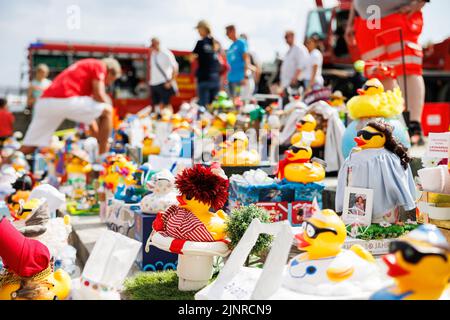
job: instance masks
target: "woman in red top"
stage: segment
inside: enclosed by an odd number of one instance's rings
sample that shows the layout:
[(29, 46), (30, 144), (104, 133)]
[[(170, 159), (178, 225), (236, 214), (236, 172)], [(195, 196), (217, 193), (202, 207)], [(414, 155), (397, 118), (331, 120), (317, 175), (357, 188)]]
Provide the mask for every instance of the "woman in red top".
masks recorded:
[(8, 110), (7, 104), (7, 100), (3, 98), (0, 98), (0, 148), (1, 148), (5, 139), (12, 136), (13, 134), (13, 130), (15, 118), (13, 114)]

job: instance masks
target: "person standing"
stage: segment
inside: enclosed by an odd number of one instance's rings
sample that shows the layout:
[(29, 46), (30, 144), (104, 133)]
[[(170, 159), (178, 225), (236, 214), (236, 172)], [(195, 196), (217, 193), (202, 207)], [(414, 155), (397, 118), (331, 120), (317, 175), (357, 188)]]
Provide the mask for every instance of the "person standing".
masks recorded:
[[(254, 52), (251, 52), (249, 48), (248, 54), (249, 60), (248, 70), (247, 68), (246, 75), (248, 80), (246, 85), (242, 88), (242, 98), (245, 100), (250, 100), (255, 92), (257, 90), (261, 74), (261, 68)], [(248, 36), (245, 34), (241, 34), (240, 37), (246, 41), (248, 47)]]
[(174, 55), (171, 51), (165, 48), (161, 47), (159, 38), (152, 38), (151, 41), (150, 75), (150, 83), (152, 99), (154, 105), (157, 113), (161, 113), (162, 109), (167, 108), (173, 111), (170, 101), (171, 97), (178, 94), (178, 90), (175, 80), (178, 74), (179, 67)]
[[(422, 31), (423, 24), (422, 9), (429, 0), (354, 0), (351, 9), (345, 35), (346, 40), (349, 45), (357, 45), (364, 61), (373, 60), (382, 62), (389, 66), (394, 67), (397, 77), (396, 81), (390, 78), (380, 79), (386, 90), (391, 90), (398, 84), (407, 102), (410, 114), (409, 130), (412, 144), (423, 144), (422, 133), (420, 122), (425, 98), (425, 86), (422, 74), (422, 65), (423, 51), (418, 41)], [(378, 6), (380, 14), (379, 28), (374, 28), (369, 20), (373, 20), (371, 6)]]
[(99, 145), (99, 151), (101, 155), (109, 151), (108, 140), (112, 132), (112, 117), (113, 111), (111, 99), (106, 91), (106, 86), (110, 85), (121, 76), (121, 67), (118, 61), (112, 58), (98, 59), (89, 58), (80, 60), (67, 68), (56, 77), (52, 83), (37, 101), (34, 107), (34, 114), (30, 125), (26, 133), (21, 151), (26, 154), (31, 153), (38, 147), (49, 147), (53, 133), (65, 119), (90, 125), (93, 135), (97, 138)]
[(0, 98), (0, 149), (1, 149), (5, 140), (13, 135), (13, 131), (15, 118), (13, 114), (8, 110), (7, 101), (6, 99), (2, 98)]
[(280, 85), (283, 91), (286, 99), (289, 95), (289, 88), (293, 89), (297, 89), (303, 84), (301, 80), (304, 76), (304, 71), (306, 63), (308, 59), (308, 52), (306, 48), (303, 44), (297, 45), (295, 42), (295, 35), (294, 31), (289, 30), (285, 32), (285, 40), (289, 48), (282, 62), (280, 70)]
[(214, 39), (211, 34), (211, 29), (209, 23), (204, 20), (200, 20), (197, 25), (196, 28), (201, 38), (197, 43), (193, 51), (192, 60), (196, 58), (198, 62), (198, 67), (196, 74), (198, 98), (199, 98), (198, 104), (205, 107), (212, 103), (214, 99), (220, 90), (220, 77), (221, 65), (219, 59), (219, 53)]
[(51, 85), (52, 81), (48, 79), (49, 71), (49, 67), (45, 64), (39, 64), (36, 68), (35, 78), (32, 80), (28, 89), (27, 100), (27, 106), (30, 110), (33, 107), (37, 99), (41, 97), (42, 93)]
[(309, 56), (305, 68), (304, 82), (305, 88), (305, 92), (311, 91), (314, 85), (318, 85), (323, 86), (324, 82), (322, 75), (322, 71), (323, 57), (321, 51), (318, 49), (320, 44), (320, 39), (317, 35), (313, 35), (307, 39), (305, 43), (307, 49), (309, 53)]
[(248, 80), (246, 73), (250, 65), (248, 53), (248, 48), (247, 44), (245, 40), (237, 37), (236, 29), (234, 25), (230, 25), (226, 27), (226, 35), (232, 42), (232, 43), (227, 52), (227, 61), (230, 66), (230, 69), (228, 73), (228, 82), (229, 94), (234, 98), (240, 96), (241, 92), (241, 87), (246, 85)]

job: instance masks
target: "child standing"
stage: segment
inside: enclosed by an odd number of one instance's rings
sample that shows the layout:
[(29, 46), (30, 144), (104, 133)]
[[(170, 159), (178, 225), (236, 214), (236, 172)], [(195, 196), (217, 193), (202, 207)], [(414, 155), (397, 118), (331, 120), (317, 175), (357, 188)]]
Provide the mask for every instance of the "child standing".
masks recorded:
[(2, 98), (0, 98), (0, 150), (3, 145), (4, 140), (9, 137), (13, 136), (13, 129), (15, 118), (13, 114), (8, 110), (7, 101), (6, 99)]

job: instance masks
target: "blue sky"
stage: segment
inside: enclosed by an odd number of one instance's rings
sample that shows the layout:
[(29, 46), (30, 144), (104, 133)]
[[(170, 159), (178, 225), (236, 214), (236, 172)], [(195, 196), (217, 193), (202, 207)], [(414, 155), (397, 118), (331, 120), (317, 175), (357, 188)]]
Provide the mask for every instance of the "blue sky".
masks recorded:
[[(299, 35), (303, 34), (308, 11), (315, 7), (315, 0), (137, 0), (42, 0), (38, 1), (26, 0), (0, 0), (0, 43), (2, 44), (0, 52), (0, 86), (18, 86), (21, 68), (25, 68), (26, 60), (26, 49), (28, 44), (38, 39), (145, 44), (151, 36), (158, 36), (168, 48), (192, 50), (198, 36), (193, 27), (199, 19), (205, 18), (211, 22), (216, 37), (227, 48), (230, 42), (224, 36), (224, 26), (232, 23), (238, 25), (238, 32), (246, 32), (249, 36), (251, 49), (256, 52), (261, 60), (271, 60), (277, 51), (282, 53), (286, 50), (283, 38), (283, 31), (287, 29), (296, 29)], [(448, 19), (450, 8), (450, 0), (434, 0), (424, 9), (425, 25), (421, 42), (440, 41), (450, 35)], [(67, 8), (74, 4), (80, 8), (81, 18), (80, 29), (72, 30), (67, 27)], [(334, 4), (337, 0), (324, 0), (326, 6)]]

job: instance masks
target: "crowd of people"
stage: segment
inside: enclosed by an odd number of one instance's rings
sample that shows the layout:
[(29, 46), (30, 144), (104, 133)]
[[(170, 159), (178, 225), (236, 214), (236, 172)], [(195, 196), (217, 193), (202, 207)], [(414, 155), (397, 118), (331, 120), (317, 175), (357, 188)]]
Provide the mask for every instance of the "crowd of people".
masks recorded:
[[(30, 153), (37, 147), (47, 146), (51, 136), (64, 119), (90, 123), (92, 135), (98, 138), (100, 151), (107, 152), (107, 138), (111, 135), (112, 107), (106, 88), (121, 76), (121, 67), (118, 61), (112, 58), (100, 59), (85, 59), (77, 62), (58, 75), (53, 82), (48, 79), (49, 71), (47, 65), (37, 65), (35, 77), (30, 83), (27, 106), (33, 109), (33, 118), (24, 139), (23, 152)], [(349, 45), (357, 45), (364, 60), (376, 59), (394, 66), (396, 78), (387, 77), (380, 79), (387, 90), (399, 85), (404, 93), (408, 87), (406, 100), (411, 116), (410, 132), (421, 140), (420, 119), (424, 102), (425, 93), (421, 62), (422, 50), (417, 41), (423, 26), (421, 10), (426, 1), (413, 1), (413, 4), (406, 0), (386, 1), (378, 1), (381, 11), (381, 23), (383, 27), (378, 29), (371, 29), (366, 22), (368, 4), (376, 1), (355, 0), (352, 7), (344, 38)], [(257, 90), (261, 75), (261, 66), (254, 52), (249, 49), (249, 40), (247, 34), (239, 34), (235, 25), (225, 26), (225, 33), (231, 43), (226, 51), (214, 36), (210, 24), (202, 19), (195, 27), (200, 37), (195, 46), (190, 57), (191, 61), (197, 60), (196, 85), (199, 105), (206, 106), (212, 103), (220, 90), (226, 90), (232, 98), (239, 97), (243, 100), (249, 100)], [(289, 29), (284, 35), (287, 49), (279, 69), (279, 80), (271, 89), (272, 93), (288, 96), (293, 91), (303, 88), (305, 94), (316, 85), (324, 86), (322, 72), (323, 56), (321, 51), (322, 41), (318, 35), (310, 35), (303, 44), (296, 39), (295, 31)], [(174, 55), (170, 50), (162, 45), (160, 39), (154, 37), (151, 41), (150, 76), (149, 83), (153, 105), (157, 113), (166, 108), (172, 108), (170, 104), (171, 99), (178, 91), (176, 80), (179, 67)], [(7, 125), (1, 127), (0, 140), (12, 134), (11, 123), (14, 118), (8, 114), (6, 101), (1, 100), (0, 111), (0, 120)], [(404, 47), (384, 29), (394, 27), (400, 22), (399, 26), (405, 43)], [(405, 54), (405, 64), (401, 60), (401, 51)]]

